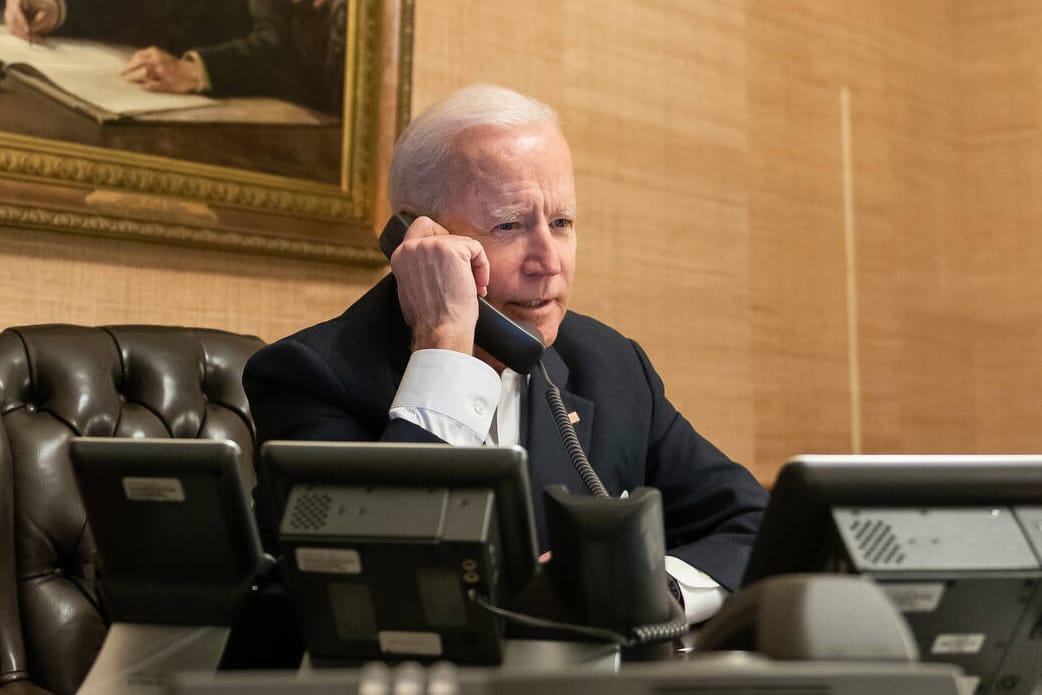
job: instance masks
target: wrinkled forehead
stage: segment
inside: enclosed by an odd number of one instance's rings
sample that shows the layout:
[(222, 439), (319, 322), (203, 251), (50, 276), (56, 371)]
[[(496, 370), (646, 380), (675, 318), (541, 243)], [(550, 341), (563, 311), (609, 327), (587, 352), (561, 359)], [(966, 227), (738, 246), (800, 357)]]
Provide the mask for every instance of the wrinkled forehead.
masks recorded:
[(572, 176), (571, 154), (566, 141), (556, 126), (548, 122), (539, 122), (520, 126), (477, 126), (464, 130), (456, 135), (450, 148), (450, 159), (447, 173), (459, 184), (477, 179), (500, 180), (504, 178), (526, 177), (559, 179)]

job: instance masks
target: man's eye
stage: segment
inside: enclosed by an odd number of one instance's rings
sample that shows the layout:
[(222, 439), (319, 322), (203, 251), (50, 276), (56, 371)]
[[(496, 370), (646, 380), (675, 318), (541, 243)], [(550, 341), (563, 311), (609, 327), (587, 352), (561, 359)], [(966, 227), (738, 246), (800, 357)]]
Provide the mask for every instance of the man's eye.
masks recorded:
[(565, 218), (558, 218), (553, 221), (553, 226), (560, 228), (566, 228), (571, 227), (573, 223), (571, 219)]
[(516, 222), (506, 222), (496, 226), (495, 229), (499, 231), (511, 231), (515, 230), (519, 228), (519, 224)]

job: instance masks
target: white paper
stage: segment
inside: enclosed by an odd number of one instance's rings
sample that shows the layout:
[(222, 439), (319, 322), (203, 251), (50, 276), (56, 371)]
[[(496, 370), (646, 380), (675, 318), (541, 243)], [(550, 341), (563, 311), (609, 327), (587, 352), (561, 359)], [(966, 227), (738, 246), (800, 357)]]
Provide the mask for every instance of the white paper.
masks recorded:
[(130, 59), (135, 49), (107, 45), (99, 42), (46, 36), (41, 43), (29, 43), (10, 34), (6, 26), (0, 24), (0, 61), (8, 65), (23, 64), (30, 65), (63, 90), (80, 99), (115, 114), (129, 115), (213, 105), (215, 100), (202, 96), (148, 92), (121, 76), (120, 72)]

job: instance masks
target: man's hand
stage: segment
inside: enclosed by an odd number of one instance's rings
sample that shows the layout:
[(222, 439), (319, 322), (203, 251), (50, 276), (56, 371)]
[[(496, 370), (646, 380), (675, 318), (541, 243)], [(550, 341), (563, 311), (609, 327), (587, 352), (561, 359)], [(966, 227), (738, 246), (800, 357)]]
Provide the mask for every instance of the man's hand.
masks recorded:
[(413, 349), (438, 348), (473, 354), (474, 330), (478, 315), (477, 296), (486, 294), (489, 277), (489, 261), (480, 243), (469, 237), (451, 234), (428, 217), (419, 217), (410, 227), (401, 244), (391, 257), (391, 265), (397, 280), (399, 299), (405, 320), (413, 331)]
[(184, 94), (198, 91), (201, 85), (197, 66), (190, 60), (176, 57), (165, 51), (153, 46), (136, 52), (120, 74), (146, 91)]
[(48, 34), (55, 29), (59, 16), (59, 8), (56, 0), (7, 0), (4, 12), (4, 22), (13, 36), (33, 42), (38, 37)]

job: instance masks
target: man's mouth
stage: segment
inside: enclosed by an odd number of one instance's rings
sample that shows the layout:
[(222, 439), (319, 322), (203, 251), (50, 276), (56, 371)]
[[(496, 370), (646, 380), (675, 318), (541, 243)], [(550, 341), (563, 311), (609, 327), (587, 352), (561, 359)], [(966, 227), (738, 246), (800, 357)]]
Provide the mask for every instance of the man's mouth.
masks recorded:
[(539, 308), (546, 305), (550, 303), (551, 300), (545, 299), (537, 299), (523, 302), (511, 302), (514, 304), (523, 308)]

